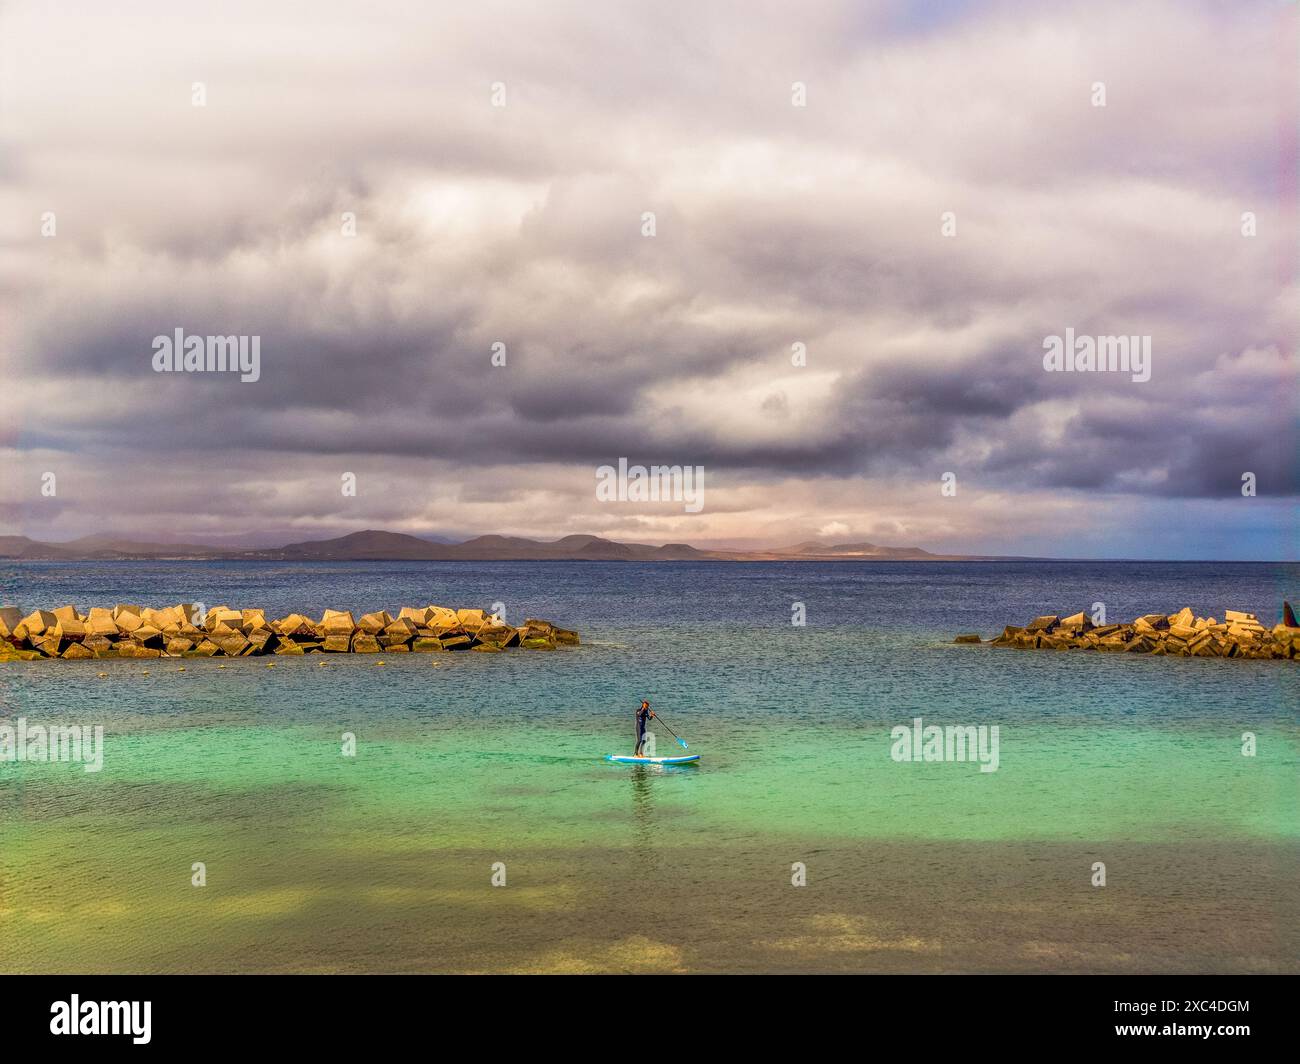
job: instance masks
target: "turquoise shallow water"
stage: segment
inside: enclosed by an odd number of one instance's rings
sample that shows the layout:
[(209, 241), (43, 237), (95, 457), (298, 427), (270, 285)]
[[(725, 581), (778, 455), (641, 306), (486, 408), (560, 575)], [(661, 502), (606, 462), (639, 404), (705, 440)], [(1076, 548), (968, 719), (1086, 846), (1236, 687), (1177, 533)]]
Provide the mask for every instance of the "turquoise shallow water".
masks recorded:
[[(0, 671), (0, 718), (101, 723), (106, 732), (104, 771), (88, 775), (75, 765), (0, 765), (0, 968), (7, 970), (733, 970), (1295, 970), (1297, 953), (1298, 685), (1293, 664), (1016, 651), (951, 645), (951, 635), (1115, 599), (1121, 616), (1190, 604), (1206, 614), (1241, 605), (1269, 621), (1297, 567), (1168, 565), (714, 566), (521, 565), (20, 566), (5, 573), (5, 599), (25, 606), (198, 600), (281, 610), (504, 602), (508, 619), (540, 614), (582, 631), (584, 646), (551, 654), (342, 657), (214, 662), (23, 662)], [(928, 723), (998, 726), (1000, 767), (892, 761), (890, 729), (918, 716)], [(602, 756), (631, 746), (631, 711), (644, 694), (703, 759), (697, 768), (648, 769), (607, 764)], [(806, 603), (808, 626), (789, 625), (793, 601)], [(1107, 863), (1107, 886), (1091, 886), (1093, 862)], [(193, 862), (207, 865), (207, 886), (190, 886)], [(343, 733), (356, 734), (357, 757), (341, 756)], [(1257, 756), (1242, 757), (1242, 732), (1256, 735)], [(790, 885), (795, 862), (807, 867), (807, 887)], [(495, 862), (506, 866), (506, 886), (490, 885)]]

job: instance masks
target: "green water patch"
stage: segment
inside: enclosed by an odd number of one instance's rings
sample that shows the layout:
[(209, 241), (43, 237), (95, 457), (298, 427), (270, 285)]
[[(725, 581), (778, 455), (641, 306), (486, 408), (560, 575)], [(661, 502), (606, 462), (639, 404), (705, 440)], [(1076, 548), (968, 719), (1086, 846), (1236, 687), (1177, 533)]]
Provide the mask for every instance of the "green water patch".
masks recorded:
[(1240, 734), (1226, 726), (1221, 732), (1017, 726), (1000, 730), (997, 771), (985, 772), (975, 761), (901, 763), (892, 759), (889, 732), (875, 728), (822, 733), (704, 729), (691, 749), (704, 757), (698, 766), (662, 768), (609, 764), (602, 758), (619, 740), (538, 726), (480, 725), (392, 739), (357, 726), (355, 756), (344, 756), (344, 733), (321, 728), (260, 726), (175, 728), (106, 737), (103, 771), (85, 774), (77, 764), (9, 764), (0, 768), (0, 805), (16, 822), (41, 823), (54, 832), (65, 817), (108, 825), (157, 820), (218, 829), (251, 821), (389, 838), (399, 848), (433, 824), (444, 843), (476, 845), (526, 841), (570, 845), (576, 837), (615, 846), (631, 832), (658, 829), (695, 845), (720, 836), (951, 839), (1282, 839), (1300, 836), (1296, 787), (1300, 756), (1294, 733), (1259, 731), (1255, 757), (1243, 756)]

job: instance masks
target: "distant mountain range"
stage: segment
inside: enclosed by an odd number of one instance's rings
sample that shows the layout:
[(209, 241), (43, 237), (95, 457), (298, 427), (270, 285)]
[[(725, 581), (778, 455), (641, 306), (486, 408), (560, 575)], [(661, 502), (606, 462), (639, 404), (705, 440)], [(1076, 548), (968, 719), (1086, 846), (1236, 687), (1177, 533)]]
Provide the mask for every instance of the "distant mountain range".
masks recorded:
[(813, 540), (770, 550), (704, 550), (682, 543), (655, 545), (617, 542), (592, 535), (569, 535), (552, 542), (486, 534), (460, 543), (437, 542), (402, 533), (368, 530), (331, 539), (293, 543), (278, 548), (229, 550), (201, 545), (141, 542), (99, 535), (61, 543), (45, 543), (22, 536), (0, 536), (0, 559), (63, 561), (88, 560), (286, 560), (290, 561), (433, 560), (501, 561), (524, 560), (683, 561), (878, 561), (999, 560), (993, 556), (939, 555), (917, 547), (885, 547), (870, 543), (831, 544)]

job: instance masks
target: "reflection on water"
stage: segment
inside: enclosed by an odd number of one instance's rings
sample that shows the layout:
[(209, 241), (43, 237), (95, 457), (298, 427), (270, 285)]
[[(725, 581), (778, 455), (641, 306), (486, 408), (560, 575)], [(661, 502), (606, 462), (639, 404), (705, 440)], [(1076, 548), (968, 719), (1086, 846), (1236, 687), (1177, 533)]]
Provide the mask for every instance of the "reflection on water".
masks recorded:
[(652, 777), (655, 771), (651, 766), (631, 765), (630, 770), (630, 781), (633, 837), (632, 848), (644, 874), (654, 870), (656, 850), (654, 843), (654, 781)]

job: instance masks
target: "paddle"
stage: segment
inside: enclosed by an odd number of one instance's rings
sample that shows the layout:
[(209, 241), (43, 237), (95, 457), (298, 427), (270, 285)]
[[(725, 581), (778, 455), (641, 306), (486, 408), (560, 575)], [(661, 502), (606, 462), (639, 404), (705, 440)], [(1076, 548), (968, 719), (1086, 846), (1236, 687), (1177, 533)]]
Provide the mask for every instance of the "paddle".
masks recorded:
[(681, 747), (685, 749), (690, 749), (686, 741), (678, 736), (676, 734), (662, 719), (656, 711), (655, 715), (655, 719), (658, 719), (674, 738)]

